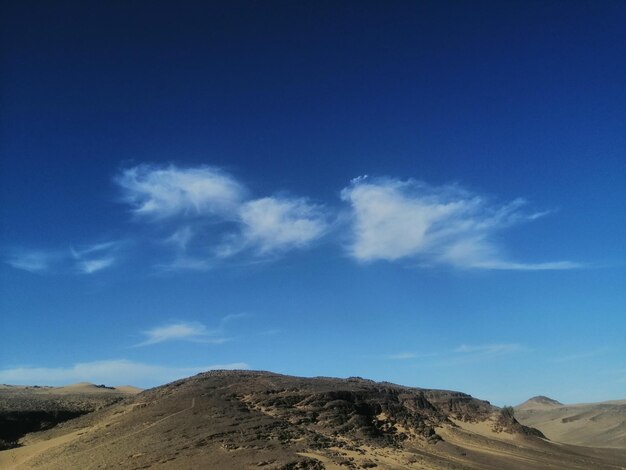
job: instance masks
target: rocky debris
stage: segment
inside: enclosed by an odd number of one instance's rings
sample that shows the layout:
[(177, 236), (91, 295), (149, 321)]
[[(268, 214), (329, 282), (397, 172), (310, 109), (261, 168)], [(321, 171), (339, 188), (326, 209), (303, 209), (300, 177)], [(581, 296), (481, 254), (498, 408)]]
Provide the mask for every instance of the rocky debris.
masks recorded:
[[(439, 430), (451, 430), (459, 420), (474, 422), (491, 421), (498, 408), (463, 393), (407, 387), (361, 379), (299, 378), (264, 372), (242, 371), (212, 371), (142, 392), (113, 405), (62, 424), (44, 434), (46, 439), (73, 431), (91, 429), (87, 437), (82, 436), (71, 443), (71, 447), (54, 449), (31, 460), (33, 468), (86, 468), (95, 458), (113, 468), (148, 468), (174, 460), (183, 469), (186, 462), (206, 463), (207, 468), (266, 468), (270, 470), (310, 469), (317, 470), (330, 466), (356, 470), (364, 468), (388, 468), (383, 460), (390, 458), (400, 463), (415, 459), (415, 463), (443, 462), (445, 453), (454, 448), (438, 434)], [(502, 432), (526, 432), (525, 428), (515, 421), (503, 419), (494, 425)], [(471, 459), (473, 455), (459, 453), (454, 458)]]
[(505, 432), (511, 434), (520, 434), (539, 437), (546, 439), (545, 435), (537, 429), (520, 424), (514, 417), (514, 409), (511, 407), (504, 407), (496, 414), (496, 418), (492, 427), (493, 432)]

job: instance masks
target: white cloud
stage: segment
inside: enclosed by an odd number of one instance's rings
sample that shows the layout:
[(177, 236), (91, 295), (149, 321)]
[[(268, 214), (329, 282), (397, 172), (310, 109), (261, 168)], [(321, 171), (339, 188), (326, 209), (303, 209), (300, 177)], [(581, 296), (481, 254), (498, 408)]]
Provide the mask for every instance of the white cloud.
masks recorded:
[(608, 353), (608, 349), (604, 348), (603, 349), (599, 349), (566, 355), (559, 356), (552, 359), (552, 362), (561, 363), (579, 361), (597, 356)]
[(531, 270), (575, 268), (577, 264), (569, 262), (527, 263), (512, 262), (505, 259), (490, 238), (496, 232), (515, 223), (537, 219), (546, 213), (525, 214), (519, 209), (526, 203), (520, 199), (504, 205), (491, 204), (484, 198), (472, 194), (456, 186), (434, 187), (414, 180), (374, 179), (359, 178), (341, 192), (342, 199), (351, 205), (353, 217), (353, 236), (348, 253), (358, 261), (368, 262), (378, 260), (394, 261), (399, 259), (414, 258), (426, 263), (441, 263), (463, 268)]
[(431, 358), (439, 355), (439, 353), (431, 352), (433, 353), (418, 353), (407, 351), (395, 353), (389, 354), (368, 354), (361, 357), (369, 358), (389, 360), (398, 361), (403, 361), (415, 359), (422, 359)]
[(310, 203), (304, 198), (291, 198), (267, 197), (246, 202), (239, 208), (239, 216), (241, 224), (240, 234), (231, 237), (217, 249), (217, 253), (222, 257), (230, 256), (244, 249), (253, 249), (258, 255), (265, 255), (292, 249), (303, 248), (323, 235), (328, 227), (325, 215), (321, 207)]
[(6, 263), (17, 269), (23, 270), (34, 273), (43, 272), (47, 271), (50, 267), (52, 263), (56, 260), (57, 256), (56, 254), (40, 251), (18, 251), (7, 258)]
[(183, 226), (178, 229), (169, 237), (165, 241), (165, 243), (170, 244), (174, 246), (178, 249), (182, 251), (186, 250), (188, 245), (193, 238), (195, 234), (193, 229), (189, 226)]
[(385, 356), (385, 358), (393, 360), (407, 360), (416, 358), (416, 354), (414, 353), (408, 352), (405, 352), (401, 353), (393, 354)]
[(82, 261), (78, 263), (78, 269), (82, 272), (86, 274), (91, 274), (104, 269), (111, 266), (115, 261), (115, 259), (111, 257), (105, 258), (86, 260)]
[(218, 169), (206, 166), (191, 168), (182, 168), (172, 165), (165, 167), (144, 164), (124, 170), (115, 180), (124, 191), (124, 199), (132, 205), (137, 214), (152, 216), (156, 218), (162, 218), (180, 215), (217, 215), (228, 218), (235, 212), (245, 193), (244, 189), (235, 179)]
[(113, 265), (117, 260), (112, 254), (117, 251), (124, 242), (120, 241), (110, 241), (106, 242), (90, 245), (77, 249), (71, 247), (70, 252), (75, 261), (75, 266), (78, 272), (85, 274), (91, 274), (105, 269)]
[(21, 250), (15, 252), (5, 261), (14, 268), (33, 272), (61, 272), (72, 271), (82, 274), (91, 274), (100, 271), (113, 265), (116, 259), (113, 255), (124, 242), (119, 241), (108, 242), (85, 246), (78, 249), (72, 247), (68, 249), (52, 251), (32, 250)]
[[(165, 167), (144, 164), (123, 170), (114, 181), (122, 188), (124, 200), (132, 206), (135, 213), (152, 216), (154, 221), (168, 219), (178, 222), (186, 215), (185, 224), (175, 228), (173, 234), (164, 241), (178, 250), (177, 257), (171, 262), (158, 265), (168, 270), (191, 269), (206, 269), (212, 265), (206, 261), (212, 256), (221, 259), (229, 258), (244, 251), (259, 256), (264, 256), (305, 247), (324, 234), (328, 227), (323, 207), (309, 202), (304, 198), (295, 198), (276, 196), (253, 199), (246, 198), (247, 191), (244, 185), (231, 176), (219, 169), (207, 166), (183, 168), (172, 165)], [(201, 252), (212, 244), (210, 251)], [(194, 247), (189, 246), (192, 239)]]
[(210, 370), (223, 369), (249, 369), (248, 365), (242, 362), (192, 367), (173, 367), (147, 364), (123, 359), (79, 363), (66, 367), (49, 368), (45, 367), (19, 367), (0, 370), (0, 383), (22, 385), (65, 385), (80, 382), (91, 382), (99, 384), (103, 383), (109, 385), (133, 385), (143, 387), (152, 387)]
[(143, 346), (152, 345), (165, 342), (174, 341), (187, 341), (214, 344), (220, 344), (229, 340), (226, 338), (215, 337), (215, 332), (209, 331), (203, 324), (196, 322), (179, 322), (152, 328), (143, 332), (146, 339), (135, 346)]
[(185, 255), (183, 256), (177, 256), (175, 259), (168, 263), (160, 263), (155, 265), (154, 267), (159, 270), (165, 272), (190, 271), (206, 271), (212, 269), (215, 265), (209, 259), (201, 258), (196, 258)]
[[(335, 228), (349, 229), (343, 222), (345, 214), (304, 198), (281, 195), (250, 199), (244, 185), (220, 169), (208, 166), (183, 167), (142, 164), (124, 170), (114, 179), (122, 190), (124, 200), (131, 205), (135, 213), (150, 216), (149, 230), (153, 231), (142, 239), (155, 241), (159, 251), (143, 251), (159, 256), (152, 264), (159, 270), (171, 272), (185, 270), (205, 271), (235, 260), (246, 263), (261, 262), (291, 250), (306, 248)], [(532, 221), (544, 216), (547, 212), (524, 212), (525, 201), (518, 199), (506, 204), (499, 204), (453, 185), (433, 186), (414, 180), (385, 179), (363, 176), (354, 179), (341, 193), (341, 198), (350, 205), (348, 254), (359, 262), (408, 260), (420, 266), (445, 265), (463, 269), (515, 270), (549, 270), (578, 268), (579, 264), (568, 261), (554, 261), (531, 263), (510, 259), (495, 240), (498, 232), (515, 224)], [(120, 263), (120, 242), (112, 241), (70, 250), (71, 257), (66, 252), (22, 251), (7, 258), (6, 262), (15, 268), (35, 272), (74, 270), (82, 274), (93, 274)]]
[(453, 352), (468, 354), (485, 355), (490, 356), (518, 352), (524, 349), (519, 344), (515, 343), (495, 343), (497, 344), (469, 345), (463, 344), (456, 348)]

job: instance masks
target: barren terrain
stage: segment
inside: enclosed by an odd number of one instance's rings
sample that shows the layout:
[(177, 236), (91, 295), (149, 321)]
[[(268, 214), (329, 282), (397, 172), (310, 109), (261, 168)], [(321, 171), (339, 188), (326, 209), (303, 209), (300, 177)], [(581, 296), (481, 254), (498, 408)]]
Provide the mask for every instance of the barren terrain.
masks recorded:
[(234, 371), (213, 371), (145, 391), (40, 433), (30, 434), (21, 440), (22, 447), (0, 452), (0, 468), (82, 469), (97, 468), (138, 469), (142, 468), (289, 469), (492, 469), (626, 469), (626, 450), (589, 448), (553, 443), (543, 438), (540, 432), (520, 425), (515, 419), (488, 403), (459, 392), (411, 388), (361, 379), (299, 378), (264, 372)]
[(550, 440), (571, 444), (597, 447), (616, 448), (626, 449), (626, 400), (584, 404), (565, 405), (545, 397), (536, 397), (516, 407), (515, 415), (521, 423), (541, 430)]

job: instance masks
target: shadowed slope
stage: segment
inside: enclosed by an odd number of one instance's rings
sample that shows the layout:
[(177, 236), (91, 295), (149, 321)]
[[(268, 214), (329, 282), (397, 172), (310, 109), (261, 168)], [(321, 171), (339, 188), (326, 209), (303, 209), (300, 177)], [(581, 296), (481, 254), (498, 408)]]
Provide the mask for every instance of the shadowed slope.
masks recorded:
[(20, 386), (0, 385), (0, 449), (14, 447), (18, 439), (28, 433), (50, 428), (61, 422), (83, 415), (112, 404), (128, 396), (140, 392), (139, 388), (118, 388), (92, 384), (87, 382), (60, 387)]
[(247, 468), (292, 469), (406, 468), (411, 469), (538, 469), (546, 467), (576, 469), (617, 469), (619, 461), (626, 462), (626, 454), (609, 451), (592, 454), (589, 449), (551, 444), (486, 402), (458, 392), (416, 389), (361, 379), (299, 378), (263, 372), (237, 371), (213, 371), (143, 392), (107, 408), (63, 424), (54, 429), (28, 438), (25, 447), (0, 453), (0, 466), (8, 468), (133, 468), (200, 468), (243, 469)]

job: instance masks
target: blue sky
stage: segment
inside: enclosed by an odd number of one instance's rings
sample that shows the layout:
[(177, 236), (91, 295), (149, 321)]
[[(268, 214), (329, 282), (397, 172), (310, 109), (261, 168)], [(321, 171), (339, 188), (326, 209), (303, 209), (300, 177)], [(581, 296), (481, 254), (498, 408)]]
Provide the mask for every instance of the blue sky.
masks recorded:
[(297, 375), (359, 376), (417, 386), (460, 390), (499, 404), (514, 404), (541, 393), (568, 403), (626, 398), (626, 91), (626, 8), (622, 2), (601, 2), (204, 2), (57, 2), (53, 3), (4, 2), (2, 6), (2, 83), (0, 195), (0, 383), (62, 384), (80, 381), (151, 386), (214, 367), (262, 369)]

